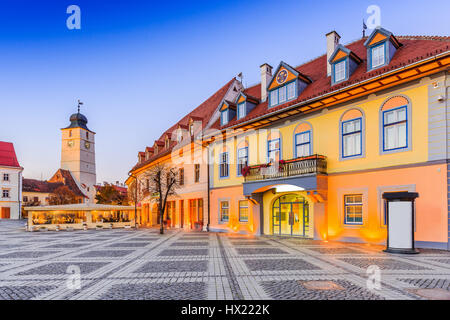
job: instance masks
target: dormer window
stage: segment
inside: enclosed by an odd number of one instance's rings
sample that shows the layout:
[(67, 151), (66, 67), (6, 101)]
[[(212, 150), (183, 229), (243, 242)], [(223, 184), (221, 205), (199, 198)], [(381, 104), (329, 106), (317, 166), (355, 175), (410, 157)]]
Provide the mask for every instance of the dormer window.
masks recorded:
[(291, 100), (296, 99), (311, 81), (310, 79), (285, 63), (281, 62), (275, 74), (270, 82), (268, 86), (269, 96), (269, 106), (272, 107), (285, 103)]
[(192, 136), (194, 135), (194, 127), (192, 122), (189, 127), (189, 131), (191, 137)]
[(385, 29), (380, 27), (377, 27), (368, 38), (363, 45), (367, 48), (367, 70), (370, 71), (377, 68), (382, 67), (390, 63), (396, 51), (401, 45), (392, 33)]
[(240, 119), (246, 116), (246, 104), (244, 101), (243, 103), (239, 103), (238, 106), (238, 119)]
[(331, 66), (331, 81), (332, 85), (345, 81), (349, 80), (350, 77), (362, 61), (356, 54), (342, 45), (339, 44), (333, 53), (330, 57), (328, 61)]
[(228, 109), (221, 111), (221, 125), (226, 125), (228, 122)]
[(385, 43), (382, 44), (375, 47), (371, 48), (371, 69), (372, 69), (376, 68), (385, 64)]
[(169, 140), (166, 136), (165, 143), (165, 148), (168, 149), (169, 147)]
[(177, 134), (177, 142), (181, 142), (183, 137), (182, 134), (182, 132), (181, 128), (179, 128)]
[(342, 81), (346, 79), (346, 60), (342, 60), (344, 61), (339, 62), (334, 65), (334, 82), (338, 82)]

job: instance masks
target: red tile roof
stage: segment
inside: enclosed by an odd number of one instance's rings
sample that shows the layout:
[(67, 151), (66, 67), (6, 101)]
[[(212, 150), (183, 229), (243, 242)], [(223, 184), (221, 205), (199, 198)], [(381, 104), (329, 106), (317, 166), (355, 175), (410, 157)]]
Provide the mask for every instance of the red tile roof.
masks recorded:
[[(111, 186), (115, 189), (121, 194), (125, 196), (127, 195), (128, 191), (129, 190), (125, 187), (120, 186), (112, 184), (109, 185)], [(97, 191), (99, 191), (106, 186), (98, 185), (96, 185), (94, 186)]]
[(162, 143), (164, 137), (167, 133), (171, 133), (178, 128), (179, 124), (180, 125), (187, 128), (191, 118), (195, 121), (202, 121), (202, 129), (206, 126), (212, 116), (218, 107), (220, 102), (224, 99), (225, 95), (232, 84), (235, 80), (235, 77), (226, 84), (191, 112), (185, 116), (162, 134), (158, 140), (156, 140), (156, 144), (163, 146), (164, 148), (158, 150), (158, 153), (152, 156), (147, 160), (141, 163), (136, 164), (131, 171), (135, 170), (144, 166), (147, 164), (152, 162), (159, 158), (169, 154), (172, 150), (178, 143), (173, 140), (170, 141), (169, 148), (165, 148), (164, 141)]
[(17, 168), (21, 168), (17, 159), (13, 143), (0, 141), (0, 166), (3, 166)]
[(59, 169), (49, 180), (45, 181), (38, 180), (34, 179), (28, 179), (24, 178), (22, 183), (23, 187), (23, 192), (29, 192), (52, 193), (56, 188), (63, 186), (67, 186), (76, 196), (83, 197), (87, 198), (80, 189), (70, 173), (70, 171), (62, 169)]
[[(225, 128), (249, 121), (262, 116), (293, 105), (325, 94), (348, 86), (409, 64), (422, 60), (426, 58), (449, 50), (450, 41), (450, 37), (438, 36), (395, 36), (403, 46), (398, 49), (390, 62), (387, 66), (368, 72), (367, 71), (367, 49), (363, 44), (367, 38), (363, 38), (345, 46), (363, 60), (347, 81), (331, 86), (331, 81), (329, 76), (327, 76), (327, 56), (323, 55), (308, 62), (296, 67), (295, 69), (310, 78), (312, 81), (296, 99), (272, 108), (268, 108), (268, 101), (259, 104), (245, 117), (238, 120), (235, 118), (220, 128)], [(244, 93), (260, 98), (261, 96), (261, 84), (257, 84), (244, 90)]]

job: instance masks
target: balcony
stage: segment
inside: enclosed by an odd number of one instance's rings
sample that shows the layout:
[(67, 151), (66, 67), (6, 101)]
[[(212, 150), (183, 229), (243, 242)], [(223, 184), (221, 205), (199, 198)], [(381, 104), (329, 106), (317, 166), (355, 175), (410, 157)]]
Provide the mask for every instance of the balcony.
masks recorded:
[(315, 174), (327, 174), (327, 168), (326, 157), (321, 155), (311, 155), (313, 156), (304, 157), (288, 160), (282, 160), (278, 163), (271, 163), (267, 164), (250, 166), (243, 169), (243, 174), (245, 178), (245, 182), (251, 182), (268, 180)]

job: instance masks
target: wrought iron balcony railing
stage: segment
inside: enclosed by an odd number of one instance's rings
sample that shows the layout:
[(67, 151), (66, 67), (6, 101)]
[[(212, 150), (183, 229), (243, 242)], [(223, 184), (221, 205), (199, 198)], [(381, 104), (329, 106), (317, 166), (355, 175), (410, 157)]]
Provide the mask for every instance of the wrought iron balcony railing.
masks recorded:
[(313, 155), (311, 156), (304, 157), (288, 160), (282, 160), (277, 163), (273, 163), (250, 166), (243, 169), (242, 172), (245, 178), (245, 182), (250, 182), (254, 181), (267, 180), (279, 178), (305, 175), (310, 174), (327, 174), (327, 168), (326, 157), (321, 155)]

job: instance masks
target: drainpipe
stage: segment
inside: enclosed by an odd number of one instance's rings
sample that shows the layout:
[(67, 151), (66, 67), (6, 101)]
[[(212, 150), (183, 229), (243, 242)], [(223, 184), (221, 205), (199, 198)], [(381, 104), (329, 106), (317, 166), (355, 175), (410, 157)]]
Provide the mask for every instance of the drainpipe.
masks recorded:
[(209, 149), (207, 146), (207, 155), (208, 153), (207, 162), (207, 199), (208, 203), (207, 210), (208, 219), (207, 224), (207, 232), (209, 232), (210, 224), (210, 206), (211, 208), (210, 199), (210, 158)]

